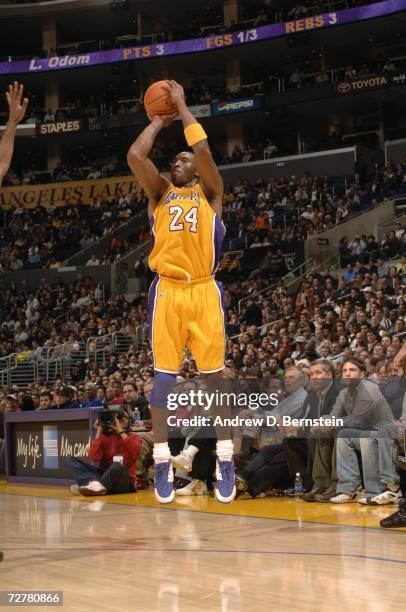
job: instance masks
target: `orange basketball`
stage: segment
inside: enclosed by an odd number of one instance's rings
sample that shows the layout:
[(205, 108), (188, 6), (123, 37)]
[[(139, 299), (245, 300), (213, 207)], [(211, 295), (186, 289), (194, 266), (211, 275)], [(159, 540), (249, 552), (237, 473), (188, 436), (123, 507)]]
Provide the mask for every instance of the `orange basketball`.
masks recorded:
[(165, 88), (167, 85), (166, 81), (162, 80), (154, 83), (146, 90), (144, 97), (144, 104), (147, 114), (151, 117), (158, 115), (174, 115), (177, 111), (176, 107), (173, 105)]

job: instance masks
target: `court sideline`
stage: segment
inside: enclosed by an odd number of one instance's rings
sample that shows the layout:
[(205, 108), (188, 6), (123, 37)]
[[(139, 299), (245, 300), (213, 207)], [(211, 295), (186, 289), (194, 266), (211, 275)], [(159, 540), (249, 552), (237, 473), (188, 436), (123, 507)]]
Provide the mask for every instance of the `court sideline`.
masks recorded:
[[(331, 509), (331, 505), (309, 504), (297, 500), (275, 499), (237, 501), (229, 505), (221, 505), (208, 498), (184, 498), (169, 507), (158, 507), (149, 491), (134, 495), (112, 496), (90, 501), (71, 497), (64, 489), (14, 485), (0, 483), (0, 541), (6, 557), (0, 568), (0, 589), (49, 590), (64, 590), (64, 610), (86, 612), (96, 607), (101, 611), (137, 609), (145, 611), (186, 612), (197, 610), (227, 612), (254, 611), (266, 604), (277, 610), (326, 610), (351, 609), (355, 603), (375, 611), (404, 609), (398, 596), (406, 586), (405, 567), (406, 563), (405, 530), (384, 530), (377, 528), (380, 519), (388, 513), (388, 508), (361, 508), (352, 503)], [(110, 595), (113, 588), (118, 595), (113, 603)]]

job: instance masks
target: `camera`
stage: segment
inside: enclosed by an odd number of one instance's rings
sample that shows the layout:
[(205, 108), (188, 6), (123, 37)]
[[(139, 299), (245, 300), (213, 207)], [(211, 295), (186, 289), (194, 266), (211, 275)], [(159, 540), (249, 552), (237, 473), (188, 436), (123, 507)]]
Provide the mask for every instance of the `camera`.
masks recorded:
[(120, 408), (117, 406), (108, 407), (110, 406), (105, 405), (103, 409), (97, 414), (98, 421), (102, 429), (103, 434), (107, 435), (113, 433), (114, 429), (114, 425), (115, 419), (120, 413)]

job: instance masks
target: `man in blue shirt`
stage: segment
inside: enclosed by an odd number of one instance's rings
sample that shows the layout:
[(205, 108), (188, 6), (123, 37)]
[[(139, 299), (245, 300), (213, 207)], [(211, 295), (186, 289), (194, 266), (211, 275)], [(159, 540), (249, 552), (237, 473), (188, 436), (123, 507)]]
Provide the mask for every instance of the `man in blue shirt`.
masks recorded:
[(101, 399), (97, 397), (97, 389), (96, 385), (92, 383), (88, 383), (85, 388), (86, 395), (87, 399), (83, 402), (82, 407), (85, 408), (102, 407), (103, 403)]
[(352, 264), (347, 264), (346, 272), (345, 272), (343, 277), (345, 281), (350, 282), (348, 281), (352, 281), (355, 279), (357, 272), (355, 268), (353, 268)]

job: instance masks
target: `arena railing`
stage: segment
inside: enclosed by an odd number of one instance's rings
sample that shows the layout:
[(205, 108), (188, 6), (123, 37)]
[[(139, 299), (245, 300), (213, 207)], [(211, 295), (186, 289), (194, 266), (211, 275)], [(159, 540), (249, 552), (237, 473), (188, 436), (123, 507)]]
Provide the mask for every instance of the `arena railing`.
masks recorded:
[(137, 332), (138, 328), (137, 326), (135, 335), (127, 335), (123, 333), (119, 332), (113, 332), (112, 337), (114, 351), (119, 353), (123, 353), (128, 351), (133, 348), (137, 348), (138, 344), (137, 337)]
[(406, 223), (406, 196), (402, 197), (394, 198), (394, 203), (395, 217), (392, 219), (376, 226), (375, 231), (377, 240), (381, 240), (383, 233), (387, 232), (393, 229), (396, 223)]
[(53, 346), (40, 347), (36, 350), (10, 354), (6, 357), (0, 358), (0, 386), (10, 388), (14, 386), (21, 388), (26, 388), (30, 385), (40, 381), (47, 385), (59, 379), (67, 382), (71, 379), (73, 367), (84, 364), (86, 359), (93, 361), (103, 367), (107, 367), (111, 355), (125, 353), (133, 348), (137, 350), (147, 344), (148, 334), (147, 327), (140, 325), (136, 329), (134, 334), (124, 334), (116, 332), (99, 337), (91, 337), (85, 342), (76, 340)]
[[(304, 277), (310, 274), (325, 271), (331, 272), (332, 268), (337, 267), (339, 262), (339, 256), (334, 255), (311, 269), (306, 271), (298, 277), (293, 278), (284, 285), (288, 293), (292, 290), (295, 284), (300, 284)], [(291, 317), (290, 316), (282, 319), (277, 319), (266, 323), (258, 327), (262, 336), (265, 333), (267, 329), (281, 322), (289, 321)], [(238, 307), (240, 313), (240, 303), (244, 300), (246, 300), (266, 290), (272, 291), (278, 287), (278, 285), (273, 285), (240, 300)], [(296, 268), (284, 276), (284, 281), (295, 272)], [(241, 334), (241, 332), (229, 338), (231, 340), (238, 338)], [(328, 302), (320, 305), (320, 307), (327, 306)], [(339, 299), (344, 299), (351, 294), (348, 294)], [(308, 263), (312, 260), (309, 258)], [(297, 267), (299, 268), (305, 264)]]
[(112, 283), (111, 281), (112, 291), (119, 293), (125, 293), (127, 288), (128, 281), (134, 277), (133, 271), (135, 263), (141, 254), (145, 254), (149, 248), (150, 240), (147, 240), (136, 247), (125, 255), (112, 265)]
[(92, 337), (87, 340), (86, 349), (86, 359), (94, 362), (103, 367), (105, 367), (109, 362), (111, 356), (114, 352), (113, 334), (106, 334), (108, 335), (98, 336)]
[(46, 384), (53, 382), (58, 379), (66, 380), (71, 378), (72, 370), (75, 365), (82, 364), (86, 357), (86, 343), (83, 341), (71, 341), (52, 347), (41, 347), (36, 350), (37, 372), (37, 378), (43, 378)]
[(327, 259), (322, 261), (313, 268), (309, 273), (326, 272), (330, 272), (336, 271), (340, 269), (340, 257), (338, 253), (332, 255)]
[[(295, 268), (289, 271), (282, 279), (283, 283), (287, 282), (286, 288), (287, 288), (300, 279), (307, 273), (309, 272), (308, 268), (313, 264), (313, 257), (308, 259)], [(281, 285), (274, 283), (264, 288), (253, 293), (239, 300), (238, 305), (238, 312), (241, 313), (242, 306), (246, 301), (264, 293), (273, 291)], [(297, 274), (297, 276), (293, 280), (292, 277)]]
[(37, 377), (37, 368), (36, 351), (25, 351), (27, 352), (13, 353), (2, 360), (6, 367), (0, 371), (1, 383), (8, 388), (14, 387), (25, 388), (30, 384), (34, 383)]
[(37, 377), (43, 379), (45, 383), (48, 383), (56, 380), (59, 378), (63, 379), (64, 349), (64, 345), (59, 345), (52, 347), (42, 347), (38, 348), (36, 353), (37, 367)]
[[(93, 307), (95, 302), (94, 292), (90, 292), (90, 297), (91, 303), (86, 305), (81, 306), (77, 306), (69, 309), (54, 319), (54, 323), (57, 324), (68, 320), (70, 316), (78, 314), (80, 316), (85, 309)], [(105, 297), (106, 295), (105, 286), (103, 283), (99, 283), (96, 288), (101, 290), (101, 298), (103, 305), (105, 302)]]
[(1, 387), (8, 387), (8, 375), (9, 363), (8, 356), (6, 357), (0, 358), (0, 383)]
[(149, 330), (148, 325), (141, 325), (136, 328), (136, 344), (137, 348), (139, 348), (147, 345), (149, 340)]
[(120, 238), (126, 239), (130, 236), (132, 231), (139, 230), (141, 218), (145, 214), (145, 210), (142, 210), (125, 222), (111, 230), (102, 236), (92, 244), (82, 249), (64, 261), (64, 266), (78, 265), (84, 262), (85, 264), (92, 254), (103, 255), (104, 250), (109, 246), (112, 236), (116, 235)]
[[(261, 336), (265, 335), (268, 329), (271, 328), (280, 323), (286, 324), (296, 315), (292, 315), (281, 319), (277, 319), (266, 323), (258, 327)], [(240, 337), (244, 332), (241, 332), (229, 338), (229, 340), (234, 340)], [(349, 293), (337, 299), (338, 302), (351, 296), (351, 294)], [(327, 302), (318, 306), (320, 308), (326, 307), (330, 304)], [(397, 335), (401, 336), (402, 334), (406, 334), (406, 332), (401, 332), (403, 333)]]
[(93, 361), (104, 367), (107, 365), (111, 356), (118, 353), (125, 353), (132, 349), (138, 350), (142, 346), (146, 344), (147, 338), (147, 327), (141, 325), (136, 327), (135, 334), (127, 334), (120, 332), (115, 332), (98, 337), (92, 337), (87, 340), (86, 347), (86, 359)]
[[(258, 326), (258, 330), (259, 330), (261, 336), (265, 335), (265, 334), (269, 328), (271, 328), (280, 323), (284, 323), (288, 321), (292, 318), (291, 316), (280, 319), (277, 319)], [(239, 338), (245, 332), (241, 332), (229, 338), (229, 340), (235, 340)]]

